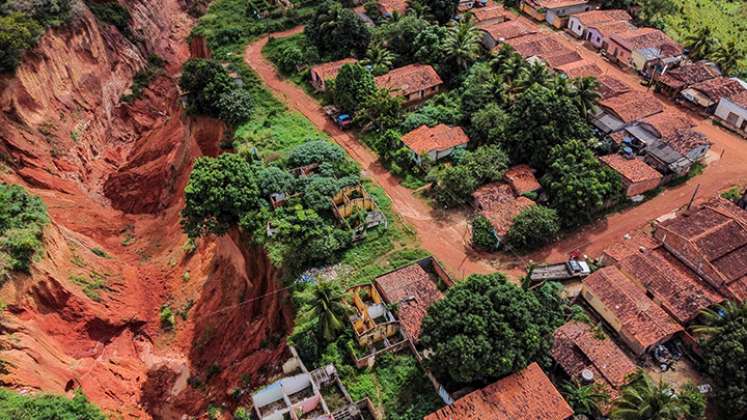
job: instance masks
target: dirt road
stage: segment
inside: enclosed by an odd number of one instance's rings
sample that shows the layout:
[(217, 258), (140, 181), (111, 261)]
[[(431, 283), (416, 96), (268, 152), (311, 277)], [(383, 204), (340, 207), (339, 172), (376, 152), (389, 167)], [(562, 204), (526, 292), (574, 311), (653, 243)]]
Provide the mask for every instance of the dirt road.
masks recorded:
[[(439, 259), (452, 274), (460, 278), (473, 273), (490, 273), (496, 271), (489, 258), (476, 253), (469, 247), (468, 221), (464, 212), (453, 212), (443, 215), (415, 196), (412, 191), (400, 185), (399, 180), (379, 164), (377, 155), (359, 142), (353, 134), (342, 131), (327, 118), (317, 101), (292, 82), (282, 79), (271, 62), (264, 57), (261, 52), (269, 38), (265, 36), (250, 44), (245, 51), (244, 60), (260, 77), (278, 99), (282, 101), (291, 109), (299, 112), (309, 119), (314, 125), (328, 134), (352, 156), (362, 167), (366, 174), (382, 187), (391, 199), (394, 211), (403, 217), (415, 230), (422, 247)], [(286, 37), (302, 31), (302, 26), (287, 31), (271, 34), (277, 38)]]

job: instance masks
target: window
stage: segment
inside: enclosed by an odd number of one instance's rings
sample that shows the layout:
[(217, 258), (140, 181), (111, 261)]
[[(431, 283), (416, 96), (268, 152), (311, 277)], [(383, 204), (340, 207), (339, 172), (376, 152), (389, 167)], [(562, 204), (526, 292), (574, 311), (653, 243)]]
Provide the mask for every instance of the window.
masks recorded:
[(730, 112), (729, 112), (726, 120), (727, 120), (728, 123), (736, 127), (739, 121), (739, 117), (737, 114)]

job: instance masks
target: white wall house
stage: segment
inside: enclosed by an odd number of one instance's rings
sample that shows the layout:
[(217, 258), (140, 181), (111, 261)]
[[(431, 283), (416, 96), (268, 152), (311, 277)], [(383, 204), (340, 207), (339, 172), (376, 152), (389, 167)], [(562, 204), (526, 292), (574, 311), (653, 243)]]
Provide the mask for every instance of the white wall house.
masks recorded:
[(731, 128), (747, 134), (747, 91), (744, 91), (738, 94), (728, 97), (722, 97), (718, 104), (714, 114), (721, 121)]

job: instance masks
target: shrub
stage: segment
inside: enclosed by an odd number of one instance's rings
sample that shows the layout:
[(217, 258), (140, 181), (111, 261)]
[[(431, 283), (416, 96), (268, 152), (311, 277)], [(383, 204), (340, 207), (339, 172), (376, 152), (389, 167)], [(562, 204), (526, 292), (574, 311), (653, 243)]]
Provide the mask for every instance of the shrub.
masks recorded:
[(10, 390), (0, 389), (0, 418), (21, 420), (54, 419), (102, 420), (106, 418), (100, 410), (90, 402), (80, 390), (76, 391), (72, 400), (60, 395), (44, 394), (22, 395)]
[(162, 329), (166, 331), (173, 329), (175, 322), (175, 316), (170, 306), (168, 305), (163, 305), (160, 310), (159, 317)]
[(12, 73), (20, 63), (22, 57), (26, 50), (33, 47), (36, 43), (39, 37), (43, 32), (43, 28), (33, 19), (22, 13), (13, 13), (6, 16), (0, 16), (0, 46), (0, 73)]
[(218, 117), (229, 125), (234, 126), (238, 126), (250, 119), (253, 109), (253, 100), (251, 95), (246, 89), (237, 89), (221, 94), (216, 105), (218, 109)]
[(507, 234), (507, 244), (514, 249), (523, 250), (531, 250), (542, 246), (555, 240), (560, 230), (560, 222), (556, 210), (539, 205), (527, 208), (514, 218), (513, 223)]
[(295, 46), (287, 46), (278, 53), (276, 61), (281, 72), (285, 74), (292, 74), (296, 72), (299, 66), (303, 65), (305, 61), (305, 56), (303, 51), (299, 48)]
[(42, 247), (42, 235), (44, 226), (48, 223), (48, 219), (45, 206), (40, 199), (27, 193), (25, 189), (17, 185), (0, 184), (0, 253), (6, 254), (3, 271), (28, 271), (32, 258)]
[(496, 250), (498, 243), (495, 230), (489, 220), (481, 215), (477, 215), (472, 222), (472, 245), (477, 248), (484, 250), (491, 251)]
[(129, 38), (131, 38), (132, 34), (129, 28), (129, 23), (131, 19), (130, 13), (126, 8), (115, 1), (107, 1), (103, 2), (87, 1), (87, 5), (96, 18), (102, 22), (113, 25), (124, 35)]
[(180, 86), (187, 94), (188, 109), (191, 113), (202, 114), (218, 118), (220, 109), (217, 104), (222, 95), (230, 92), (234, 86), (227, 72), (219, 62), (213, 60), (201, 59), (190, 59), (183, 65)]

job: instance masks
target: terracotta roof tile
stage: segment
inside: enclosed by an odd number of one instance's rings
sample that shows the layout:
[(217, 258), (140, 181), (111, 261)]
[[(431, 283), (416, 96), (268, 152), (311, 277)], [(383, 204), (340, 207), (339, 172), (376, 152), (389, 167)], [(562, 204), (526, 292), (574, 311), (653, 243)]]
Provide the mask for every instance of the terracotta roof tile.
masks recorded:
[(472, 194), (476, 208), (483, 210), (487, 210), (498, 204), (512, 201), (515, 197), (514, 193), (510, 185), (503, 183), (489, 183), (480, 187)]
[(601, 76), (603, 72), (595, 63), (585, 60), (575, 62), (566, 64), (558, 67), (557, 70), (565, 74), (568, 78), (589, 77), (597, 77)]
[(624, 21), (617, 21), (613, 22), (609, 22), (597, 24), (593, 24), (588, 26), (589, 29), (593, 29), (599, 32), (603, 37), (608, 38), (615, 34), (619, 34), (628, 32), (636, 28), (630, 22)]
[(521, 196), (511, 201), (493, 205), (490, 209), (481, 211), (481, 214), (488, 219), (495, 230), (497, 235), (501, 237), (506, 235), (513, 224), (514, 218), (519, 215), (522, 211), (535, 205), (535, 202), (528, 198)]
[(703, 133), (689, 128), (685, 129), (677, 129), (671, 134), (663, 138), (663, 139), (670, 147), (683, 155), (687, 155), (693, 149), (702, 145), (710, 145), (713, 143)]
[(598, 91), (602, 99), (608, 99), (613, 97), (618, 96), (631, 91), (631, 88), (625, 83), (611, 76), (607, 75), (603, 75), (596, 78), (599, 83)]
[(534, 3), (539, 7), (547, 9), (553, 9), (567, 7), (576, 5), (587, 4), (589, 0), (533, 0)]
[(407, 0), (378, 0), (378, 4), (383, 13), (392, 15), (390, 14), (398, 13), (399, 15), (403, 15), (407, 12), (408, 6)]
[(663, 177), (658, 171), (648, 165), (640, 159), (628, 159), (618, 154), (612, 154), (600, 157), (600, 160), (610, 167), (622, 177), (630, 183), (637, 183), (644, 182), (656, 179), (659, 180)]
[(723, 97), (729, 97), (738, 93), (747, 91), (739, 81), (730, 78), (722, 77), (718, 77), (694, 84), (689, 87), (690, 88), (698, 91), (705, 95), (714, 102), (718, 102)]
[(610, 22), (627, 21), (631, 21), (631, 17), (625, 10), (616, 10), (593, 10), (572, 15), (572, 16), (577, 18), (585, 26)]
[(537, 180), (531, 167), (525, 164), (521, 164), (510, 168), (504, 173), (504, 179), (513, 189), (516, 194), (519, 195), (539, 190), (542, 188), (540, 184)]
[(606, 248), (603, 252), (605, 259), (605, 263), (609, 264), (608, 260), (613, 263), (618, 262), (632, 255), (640, 253), (641, 251), (650, 250), (659, 245), (659, 243), (652, 236), (640, 231), (633, 231), (625, 237)]
[(554, 53), (546, 54), (541, 57), (551, 68), (556, 69), (561, 66), (580, 61), (584, 60), (583, 59), (580, 54), (576, 51), (568, 49), (564, 49)]
[(675, 68), (667, 72), (656, 81), (676, 89), (680, 89), (691, 85), (697, 83), (703, 82), (720, 76), (720, 73), (716, 67), (702, 61)]
[(531, 34), (535, 34), (537, 30), (519, 21), (513, 20), (496, 23), (482, 24), (478, 25), (478, 28), (490, 34), (491, 37), (495, 40), (509, 40)]
[(402, 142), (409, 148), (419, 155), (433, 151), (441, 151), (450, 149), (454, 147), (467, 144), (469, 139), (461, 127), (451, 127), (444, 124), (439, 124), (431, 128), (424, 124), (402, 136)]
[(647, 117), (640, 121), (641, 124), (645, 124), (654, 130), (654, 134), (658, 134), (658, 137), (662, 138), (666, 138), (674, 135), (677, 130), (688, 129), (694, 127), (695, 123), (685, 113), (674, 110), (666, 110), (666, 111)]
[(651, 28), (636, 28), (629, 31), (611, 35), (610, 38), (625, 48), (630, 51), (646, 48), (656, 48), (667, 51), (671, 55), (678, 55), (682, 53), (682, 47), (674, 41), (663, 32), (657, 29)]
[(415, 341), (419, 340), (421, 329), (422, 321), (426, 315), (429, 306), (443, 297), (436, 285), (435, 281), (419, 264), (415, 263), (379, 277), (375, 281), (376, 285), (387, 303), (394, 304), (399, 304), (398, 315), (401, 324), (408, 337)]
[(504, 21), (510, 20), (510, 16), (506, 10), (502, 6), (498, 5), (493, 6), (471, 9), (470, 13), (474, 16), (474, 21), (477, 25), (482, 22), (489, 21), (497, 20)]
[(376, 77), (375, 82), (378, 87), (390, 89), (393, 93), (406, 96), (418, 92), (441, 85), (443, 82), (432, 66), (420, 64), (413, 64), (401, 67), (392, 70), (386, 74)]
[(600, 101), (599, 105), (609, 110), (624, 122), (629, 123), (634, 122), (663, 111), (663, 104), (650, 93), (643, 94), (640, 92), (630, 92)]
[(727, 98), (733, 103), (743, 108), (747, 108), (747, 90), (746, 90), (730, 96)]
[(337, 75), (343, 65), (348, 64), (356, 63), (358, 61), (353, 58), (346, 58), (341, 60), (330, 62), (324, 63), (311, 67), (310, 71), (319, 75), (320, 79), (327, 80), (334, 79)]
[(550, 34), (541, 34), (541, 37), (521, 38), (512, 39), (507, 41), (522, 57), (527, 58), (534, 56), (539, 56), (551, 54), (561, 51), (568, 50), (555, 37)]
[(536, 420), (564, 420), (573, 415), (573, 411), (568, 404), (541, 369), (537, 363), (532, 363), (525, 369), (503, 378), (492, 384), (473, 392), (458, 400), (454, 403), (426, 416), (423, 420), (515, 420), (519, 419)]

